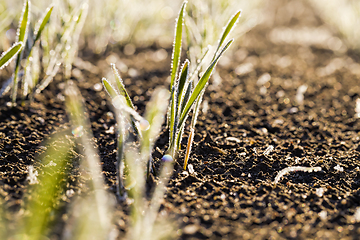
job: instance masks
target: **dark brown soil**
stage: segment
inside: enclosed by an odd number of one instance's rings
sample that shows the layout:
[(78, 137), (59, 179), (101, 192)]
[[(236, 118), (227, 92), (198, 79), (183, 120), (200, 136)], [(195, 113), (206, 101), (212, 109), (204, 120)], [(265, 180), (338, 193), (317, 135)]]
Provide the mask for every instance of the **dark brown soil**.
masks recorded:
[[(269, 7), (264, 22), (245, 35), (238, 43), (241, 47), (217, 67), (222, 80), (219, 86), (210, 85), (205, 94), (208, 110), (200, 114), (190, 163), (194, 169), (194, 174), (182, 170), (184, 152), (180, 153), (161, 211), (175, 218), (180, 227), (176, 234), (181, 239), (360, 239), (360, 224), (354, 216), (360, 204), (360, 156), (359, 119), (355, 117), (355, 102), (360, 96), (360, 74), (349, 67), (360, 63), (360, 53), (356, 51), (334, 51), (322, 44), (305, 44), (271, 41), (270, 33), (272, 29), (285, 26), (294, 29), (323, 27), (331, 31), (304, 1), (278, 1)], [(30, 106), (13, 108), (6, 107), (6, 99), (0, 99), (0, 154), (1, 194), (5, 197), (6, 207), (16, 209), (21, 206), (24, 193), (28, 184), (26, 180), (28, 164), (39, 167), (37, 158), (46, 148), (44, 141), (53, 133), (68, 129), (69, 125), (65, 110), (62, 91), (64, 86), (59, 76)], [(73, 79), (79, 86), (84, 97), (96, 144), (103, 166), (103, 172), (110, 191), (114, 191), (116, 146), (115, 133), (105, 133), (115, 122), (107, 102), (105, 90), (95, 91), (94, 86), (109, 69), (108, 61), (113, 61), (115, 56), (130, 68), (137, 70), (136, 76), (129, 77), (128, 73), (123, 73), (125, 83), (138, 109), (142, 112), (154, 88), (159, 85), (168, 85), (166, 80), (170, 72), (169, 57), (159, 62), (152, 60), (150, 55), (157, 49), (138, 49), (134, 56), (128, 57), (115, 49), (99, 60), (90, 59), (96, 67), (87, 68), (75, 67)], [(272, 184), (279, 171), (290, 166), (321, 166), (322, 172), (297, 172), (285, 175), (278, 184)], [(158, 140), (154, 156), (156, 163), (166, 149), (167, 137), (163, 133)], [(284, 19), (278, 16), (289, 4), (305, 7), (300, 15), (296, 9)], [(308, 85), (302, 105), (296, 101), (297, 90), (304, 84)], [(262, 87), (257, 84), (259, 78), (267, 72), (272, 78)], [(242, 75), (240, 66), (250, 62), (254, 69)], [(118, 215), (126, 220), (126, 215), (121, 212), (127, 206), (118, 206)], [(68, 188), (77, 189), (75, 174)], [(125, 222), (120, 220), (118, 226), (122, 231), (127, 231)], [(330, 63), (345, 63), (332, 71)], [(271, 145), (275, 148), (268, 155), (264, 151)]]

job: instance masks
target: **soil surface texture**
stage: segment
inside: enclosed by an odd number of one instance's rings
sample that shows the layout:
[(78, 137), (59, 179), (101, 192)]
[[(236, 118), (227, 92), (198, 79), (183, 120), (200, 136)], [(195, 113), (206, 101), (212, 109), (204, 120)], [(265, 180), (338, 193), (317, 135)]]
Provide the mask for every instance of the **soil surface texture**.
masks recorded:
[[(279, 1), (268, 6), (263, 16), (265, 20), (237, 41), (239, 48), (223, 58), (216, 69), (222, 81), (212, 81), (206, 91), (196, 130), (195, 140), (189, 162), (192, 171), (182, 170), (185, 151), (181, 150), (161, 208), (161, 213), (174, 218), (179, 227), (175, 239), (360, 239), (360, 233), (360, 176), (360, 122), (356, 110), (356, 101), (360, 96), (360, 52), (346, 49), (339, 34), (321, 20), (307, 1)], [(156, 86), (169, 85), (170, 61), (171, 50), (167, 50), (167, 59), (156, 58), (161, 52), (155, 48), (137, 49), (135, 55), (125, 56), (120, 49), (113, 49), (104, 56), (80, 56), (84, 60), (75, 62), (72, 79), (81, 90), (94, 135), (93, 141), (98, 150), (108, 191), (114, 193), (116, 181), (116, 140), (114, 130), (115, 120), (105, 90), (99, 88), (101, 77), (111, 74), (109, 63), (114, 62), (119, 66), (123, 66), (122, 75), (129, 93), (140, 113), (144, 112), (145, 106)], [(59, 75), (31, 104), (14, 108), (7, 106), (8, 97), (0, 100), (0, 156), (1, 194), (4, 198), (6, 208), (16, 211), (22, 207), (28, 184), (27, 177), (29, 164), (40, 168), (39, 157), (47, 148), (45, 140), (55, 133), (70, 127), (64, 104), (64, 83)], [(168, 139), (165, 129), (158, 139), (153, 155), (155, 164), (159, 168), (160, 157), (166, 152)], [(279, 171), (291, 166), (321, 167), (322, 171), (312, 172), (297, 171), (286, 174), (275, 185), (274, 180)], [(116, 222), (121, 234), (127, 230), (127, 204), (118, 204), (117, 214), (121, 220)], [(67, 188), (80, 192), (77, 171), (72, 171)], [(187, 131), (183, 141), (182, 150), (187, 142)], [(329, 39), (321, 40), (321, 35), (329, 34)], [(61, 237), (61, 227), (54, 234)], [(74, 152), (74, 163), (79, 157)], [(64, 202), (71, 201), (65, 195)]]

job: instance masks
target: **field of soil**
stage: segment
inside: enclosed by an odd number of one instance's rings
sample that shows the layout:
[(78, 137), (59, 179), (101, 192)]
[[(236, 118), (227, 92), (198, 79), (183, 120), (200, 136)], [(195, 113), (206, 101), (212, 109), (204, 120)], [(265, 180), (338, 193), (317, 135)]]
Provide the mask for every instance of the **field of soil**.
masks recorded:
[[(268, 6), (263, 16), (264, 21), (238, 40), (239, 49), (224, 57), (216, 69), (222, 80), (212, 81), (206, 90), (202, 110), (199, 116), (190, 163), (194, 171), (182, 171), (184, 151), (180, 153), (161, 208), (161, 215), (173, 217), (179, 226), (175, 239), (359, 239), (360, 231), (360, 196), (360, 122), (355, 109), (357, 100), (360, 96), (360, 51), (347, 49), (337, 32), (322, 21), (306, 1), (280, 1)], [(116, 140), (113, 128), (115, 121), (104, 89), (99, 88), (101, 77), (111, 74), (109, 64), (114, 61), (123, 71), (124, 83), (141, 114), (155, 86), (169, 85), (170, 60), (171, 50), (167, 49), (167, 55), (155, 47), (137, 50), (133, 56), (122, 54), (122, 49), (110, 49), (103, 57), (80, 53), (82, 60), (75, 63), (72, 79), (79, 87), (84, 98), (94, 134), (93, 141), (98, 149), (108, 190), (115, 193), (116, 173)], [(38, 95), (33, 104), (14, 108), (5, 105), (10, 98), (0, 99), (0, 167), (1, 185), (0, 194), (5, 200), (5, 208), (17, 210), (21, 208), (28, 184), (26, 180), (28, 164), (39, 168), (38, 156), (46, 150), (45, 140), (54, 133), (70, 127), (64, 106), (64, 85), (60, 74), (42, 94)], [(272, 183), (278, 172), (290, 166), (322, 167), (322, 172), (293, 172), (284, 176), (277, 184)], [(153, 155), (157, 167), (167, 147), (168, 138), (165, 129), (157, 142)], [(120, 218), (115, 223), (121, 234), (127, 230), (127, 204), (119, 204), (116, 215)], [(79, 192), (77, 171), (73, 171), (74, 175), (69, 178), (68, 188)], [(54, 237), (61, 235), (61, 226), (54, 229)], [(63, 202), (70, 201), (69, 196), (63, 195)], [(183, 140), (184, 150), (187, 139), (187, 134)], [(74, 152), (74, 162), (78, 158)]]

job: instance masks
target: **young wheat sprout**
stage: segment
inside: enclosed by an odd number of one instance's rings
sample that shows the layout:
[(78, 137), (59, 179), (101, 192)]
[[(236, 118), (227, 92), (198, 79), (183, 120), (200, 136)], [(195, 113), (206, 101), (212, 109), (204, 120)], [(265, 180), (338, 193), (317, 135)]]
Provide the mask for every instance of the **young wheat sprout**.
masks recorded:
[(276, 177), (275, 178), (273, 183), (276, 184), (280, 181), (281, 177), (283, 177), (285, 174), (296, 171), (313, 172), (317, 172), (322, 170), (322, 168), (320, 167), (313, 167), (295, 166), (290, 166), (292, 167), (288, 167), (280, 171)]

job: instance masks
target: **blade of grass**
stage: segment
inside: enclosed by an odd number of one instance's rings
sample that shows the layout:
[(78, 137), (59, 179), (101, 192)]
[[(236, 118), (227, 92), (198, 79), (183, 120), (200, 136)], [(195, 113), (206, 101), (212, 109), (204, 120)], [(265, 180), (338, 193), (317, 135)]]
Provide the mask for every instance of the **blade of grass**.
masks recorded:
[[(40, 239), (47, 235), (51, 221), (51, 215), (55, 213), (57, 204), (61, 195), (66, 184), (65, 178), (66, 180), (66, 175), (65, 168), (67, 164), (68, 154), (71, 147), (70, 143), (63, 135), (55, 135), (52, 139), (49, 145), (50, 146), (44, 155), (45, 157), (42, 161), (43, 165), (42, 172), (38, 178), (38, 184), (33, 185), (31, 193), (31, 197), (26, 204), (26, 209), (29, 213), (28, 217), (18, 223), (18, 228), (15, 228), (25, 235), (23, 239), (35, 240)], [(52, 161), (51, 166), (49, 163)]]
[(115, 77), (116, 83), (117, 86), (120, 94), (125, 97), (127, 105), (131, 108), (134, 109), (134, 106), (129, 95), (126, 90), (122, 80), (118, 71), (115, 65), (115, 64), (112, 63), (111, 66), (112, 69)]
[(173, 158), (177, 148), (177, 146), (173, 144), (176, 144), (176, 136), (178, 133), (177, 125), (179, 120), (179, 115), (181, 114), (179, 105), (183, 95), (185, 94), (184, 91), (184, 87), (186, 83), (188, 78), (189, 68), (189, 60), (186, 60), (183, 65), (180, 72), (182, 72), (178, 80), (177, 78), (176, 84), (173, 88), (177, 87), (178, 88), (172, 91), (176, 92), (174, 93), (175, 99), (174, 98), (175, 103), (174, 110), (173, 126), (172, 136), (170, 136), (170, 145), (169, 150), (172, 151), (171, 156), (172, 154)]
[(210, 47), (207, 47), (205, 52), (201, 58), (199, 59), (201, 60), (198, 60), (197, 64), (193, 72), (190, 74), (189, 79), (192, 80), (193, 80), (193, 79), (198, 73), (199, 72), (202, 65), (210, 49)]
[[(98, 224), (100, 228), (98, 230), (100, 231), (95, 235), (104, 236), (109, 226), (109, 219), (107, 205), (108, 201), (106, 192), (104, 190), (104, 180), (102, 174), (102, 170), (100, 166), (100, 160), (95, 150), (95, 146), (89, 140), (93, 138), (90, 128), (90, 122), (84, 115), (85, 110), (83, 105), (83, 101), (79, 90), (70, 82), (67, 87), (65, 92), (67, 97), (66, 106), (70, 116), (74, 136), (77, 137), (77, 142), (83, 146), (83, 153), (84, 157), (81, 164), (83, 169), (87, 168), (90, 175), (88, 177), (90, 181), (90, 189), (92, 190), (90, 198), (93, 198), (97, 218), (91, 224)], [(74, 131), (80, 129), (80, 133)], [(95, 237), (95, 239), (100, 239), (102, 238)]]
[[(24, 45), (26, 39), (28, 28), (30, 16), (29, 12), (30, 6), (30, 2), (31, 1), (27, 0), (24, 5), (23, 11), (17, 31), (17, 37), (16, 42), (22, 42)], [(18, 73), (21, 63), (22, 54), (22, 50), (21, 49), (19, 53), (17, 56), (13, 80), (12, 104), (15, 105), (16, 98), (17, 94), (18, 84)]]
[(201, 102), (202, 102), (203, 95), (205, 91), (204, 92), (205, 88), (196, 102), (196, 104), (194, 110), (194, 114), (193, 114), (191, 123), (190, 128), (190, 132), (187, 145), (184, 162), (184, 167), (183, 165), (184, 170), (186, 170), (189, 158), (191, 151), (193, 139), (194, 137), (195, 127), (197, 120), (199, 110)]
[(138, 115), (130, 98), (127, 92), (120, 76), (114, 64), (112, 64), (112, 68), (115, 76), (116, 82), (118, 89), (117, 89), (113, 86), (104, 78), (102, 80), (104, 86), (106, 90), (112, 99), (117, 101), (118, 96), (121, 96), (125, 99), (127, 107), (123, 109), (127, 111), (130, 113), (131, 123), (132, 126), (136, 134), (141, 138), (141, 131), (139, 128), (138, 120), (139, 122), (142, 117)]
[[(45, 26), (48, 22), (52, 12), (53, 8), (53, 6), (49, 6), (51, 7), (48, 7), (43, 18), (36, 27), (34, 33), (35, 36), (33, 41), (30, 47), (29, 46), (29, 51), (27, 57), (26, 63), (24, 69), (24, 74), (22, 87), (23, 95), (23, 100), (22, 104), (24, 104), (25, 97), (26, 97), (29, 91), (34, 88), (35, 84), (36, 84), (36, 80), (31, 80), (32, 76), (29, 75), (30, 65), (31, 63), (34, 64), (36, 63), (32, 62), (31, 61), (32, 55), (32, 51), (35, 46), (35, 45), (40, 38), (41, 36), (42, 31), (44, 30)], [(29, 85), (31, 88), (32, 89), (29, 89)], [(31, 83), (34, 84), (30, 86)]]
[(211, 75), (212, 71), (217, 63), (222, 54), (226, 51), (233, 41), (233, 39), (227, 43), (219, 54), (209, 66), (206, 71), (201, 78), (198, 83), (195, 87), (186, 105), (183, 110), (179, 121), (178, 128), (180, 128), (184, 122), (187, 116), (193, 105), (200, 95), (202, 91), (205, 87)]
[(174, 45), (172, 54), (172, 58), (171, 69), (172, 67), (171, 74), (171, 87), (174, 85), (176, 77), (177, 77), (177, 73), (180, 61), (182, 42), (182, 31), (184, 19), (184, 10), (186, 6), (187, 1), (183, 1), (185, 2), (183, 3), (177, 19), (175, 32), (174, 41)]
[(218, 45), (216, 50), (212, 61), (214, 60), (216, 55), (221, 47), (227, 36), (229, 35), (233, 28), (236, 24), (241, 14), (241, 13), (240, 9), (238, 12), (233, 15), (224, 29), (224, 30), (219, 41)]
[[(182, 101), (180, 108), (180, 113), (182, 113), (185, 106), (188, 101), (191, 94), (191, 93), (193, 86), (193, 81), (190, 81), (188, 84), (187, 89), (183, 98)], [(184, 125), (179, 127), (178, 132), (176, 136), (176, 147), (177, 151), (179, 151), (181, 147), (181, 142), (183, 134), (184, 129)]]
[(66, 79), (70, 79), (71, 75), (72, 65), (74, 61), (75, 55), (78, 49), (78, 43), (80, 34), (85, 23), (85, 20), (88, 12), (89, 4), (88, 6), (88, 1), (84, 1), (79, 7), (78, 11), (77, 12), (73, 17), (74, 26), (72, 34), (70, 39), (66, 42), (64, 52), (64, 60), (65, 74), (64, 74)]
[[(189, 65), (190, 61), (186, 59), (182, 67), (181, 74), (179, 81), (178, 88), (177, 99), (177, 103), (178, 105), (181, 101), (183, 97), (184, 93), (184, 88), (188, 78), (189, 74)], [(179, 107), (177, 104), (176, 109), (179, 109)]]
[(151, 151), (153, 148), (155, 141), (161, 130), (161, 128), (168, 105), (169, 94), (167, 90), (163, 88), (157, 88), (152, 95), (150, 102), (146, 105), (145, 119), (147, 120), (150, 127), (147, 129), (142, 130), (142, 134), (141, 145), (140, 153), (142, 161), (148, 161), (147, 176), (148, 177), (150, 173), (151, 165)]
[(17, 30), (17, 37), (16, 42), (23, 42), (24, 44), (27, 35), (27, 31), (30, 15), (29, 16), (30, 6), (30, 2), (31, 1), (27, 0), (24, 5), (24, 6), (21, 19), (20, 20), (19, 27)]
[(5, 67), (13, 60), (16, 55), (17, 54), (21, 51), (23, 47), (23, 43), (21, 42), (16, 42), (18, 43), (14, 43), (14, 45), (9, 49), (1, 55), (0, 62), (0, 70)]
[(105, 89), (109, 95), (112, 99), (116, 97), (117, 95), (117, 93), (114, 87), (108, 82), (106, 78), (102, 78), (102, 82), (105, 88)]
[(180, 61), (182, 44), (182, 33), (184, 18), (184, 10), (186, 6), (187, 1), (184, 1), (180, 10), (176, 24), (173, 49), (172, 56), (171, 69), (171, 80), (170, 87), (171, 95), (170, 106), (170, 110), (168, 113), (169, 136), (170, 152), (174, 141), (174, 135), (176, 132), (175, 118), (176, 118), (175, 108), (176, 100), (177, 96), (175, 96), (176, 83), (177, 75), (178, 70)]
[[(61, 65), (63, 64), (66, 70), (65, 73), (65, 77), (69, 77), (71, 68), (72, 61), (74, 57), (74, 52), (76, 52), (77, 46), (77, 40), (82, 29), (83, 24), (85, 20), (85, 16), (87, 15), (87, 4), (86, 2), (81, 5), (79, 9), (74, 9), (71, 13), (70, 17), (71, 21), (70, 20), (66, 21), (63, 27), (63, 33), (61, 34), (61, 38), (59, 42), (56, 46), (54, 52), (51, 57), (46, 69), (46, 74), (45, 76), (36, 87), (35, 91), (31, 94), (30, 99), (34, 100), (34, 95), (41, 93), (51, 82), (56, 74), (59, 70)], [(69, 52), (72, 51), (72, 53)]]
[(39, 21), (40, 24), (37, 25), (35, 29), (34, 35), (35, 35), (34, 43), (40, 39), (42, 31), (44, 30), (45, 26), (48, 22), (50, 18), (52, 11), (54, 7), (54, 6), (50, 5), (52, 6), (48, 7), (43, 18), (41, 22)]

